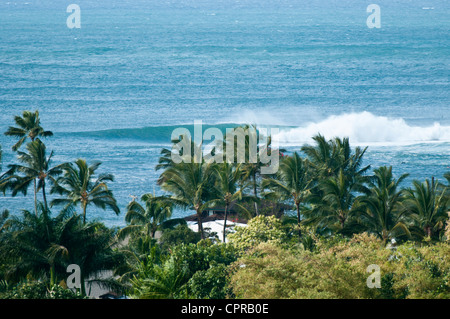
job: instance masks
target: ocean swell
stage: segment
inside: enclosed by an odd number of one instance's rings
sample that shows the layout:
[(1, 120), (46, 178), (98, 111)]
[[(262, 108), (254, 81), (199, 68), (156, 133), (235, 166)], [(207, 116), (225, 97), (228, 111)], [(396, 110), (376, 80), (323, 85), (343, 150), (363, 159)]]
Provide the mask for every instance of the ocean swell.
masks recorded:
[(277, 136), (281, 145), (300, 145), (311, 142), (311, 137), (320, 133), (329, 139), (335, 137), (349, 137), (351, 144), (376, 145), (404, 145), (421, 143), (442, 142), (450, 142), (450, 126), (443, 126), (436, 122), (432, 125), (424, 127), (418, 126), (411, 126), (403, 118), (392, 118), (375, 115), (369, 112), (363, 112), (359, 113), (347, 113), (339, 115), (334, 115), (317, 122), (294, 128), (282, 129)]

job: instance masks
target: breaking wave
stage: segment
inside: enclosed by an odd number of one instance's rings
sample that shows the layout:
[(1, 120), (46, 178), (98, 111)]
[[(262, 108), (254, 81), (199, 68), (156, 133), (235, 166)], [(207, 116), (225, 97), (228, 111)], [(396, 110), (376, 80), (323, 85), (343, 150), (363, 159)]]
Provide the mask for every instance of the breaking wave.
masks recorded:
[(403, 118), (392, 118), (375, 115), (369, 112), (362, 112), (360, 113), (347, 113), (339, 115), (334, 115), (320, 121), (313, 123), (312, 122), (300, 127), (283, 129), (277, 134), (280, 144), (288, 145), (290, 144), (299, 145), (311, 142), (311, 137), (320, 133), (328, 139), (336, 137), (349, 137), (351, 144), (361, 144), (370, 145), (374, 144), (387, 145), (411, 144), (433, 142), (450, 142), (450, 126), (443, 126), (436, 122), (433, 125), (424, 127), (418, 126), (411, 126)]

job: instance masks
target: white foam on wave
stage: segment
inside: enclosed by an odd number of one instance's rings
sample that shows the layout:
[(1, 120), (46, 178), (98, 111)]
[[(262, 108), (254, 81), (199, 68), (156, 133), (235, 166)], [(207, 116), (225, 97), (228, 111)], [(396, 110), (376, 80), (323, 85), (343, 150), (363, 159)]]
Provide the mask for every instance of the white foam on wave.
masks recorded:
[(433, 142), (450, 142), (450, 126), (443, 126), (436, 122), (432, 125), (426, 127), (414, 126), (409, 125), (403, 118), (391, 118), (383, 116), (378, 116), (366, 111), (359, 113), (347, 113), (339, 115), (334, 115), (317, 122), (312, 122), (300, 127), (281, 130), (277, 136), (281, 145), (302, 145), (306, 143), (311, 143), (311, 138), (319, 133), (328, 139), (336, 137), (348, 137), (352, 145), (403, 145)]

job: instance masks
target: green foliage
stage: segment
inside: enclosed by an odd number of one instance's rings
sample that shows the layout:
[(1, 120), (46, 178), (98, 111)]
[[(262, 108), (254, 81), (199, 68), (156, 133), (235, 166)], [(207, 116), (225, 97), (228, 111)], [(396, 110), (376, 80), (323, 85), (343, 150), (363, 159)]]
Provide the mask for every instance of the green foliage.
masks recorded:
[(14, 120), (17, 126), (15, 127), (10, 126), (4, 134), (8, 136), (19, 138), (19, 140), (13, 145), (12, 150), (16, 152), (28, 137), (33, 141), (39, 137), (49, 137), (54, 135), (51, 131), (45, 131), (40, 124), (39, 112), (37, 110), (34, 112), (28, 111), (24, 111), (21, 116), (15, 116)]
[(133, 288), (132, 297), (139, 299), (169, 299), (184, 298), (186, 295), (186, 283), (189, 278), (187, 265), (179, 261), (172, 257), (169, 257), (160, 264), (149, 264), (144, 274), (141, 273), (139, 276), (132, 280)]
[(192, 231), (187, 225), (179, 225), (173, 229), (168, 229), (164, 230), (160, 239), (161, 245), (163, 250), (167, 250), (171, 247), (176, 246), (183, 243), (188, 244), (192, 243), (193, 244), (199, 242), (201, 238), (201, 234), (197, 232)]
[(227, 277), (228, 272), (225, 264), (212, 263), (207, 270), (199, 270), (192, 276), (188, 282), (188, 286), (191, 296), (191, 297), (199, 299), (225, 299), (230, 292), (227, 286), (228, 282)]
[(448, 218), (446, 224), (445, 233), (445, 237), (448, 243), (449, 241), (450, 243), (450, 212), (448, 212)]
[[(23, 211), (22, 216), (10, 217), (6, 210), (0, 216), (0, 296), (4, 298), (55, 299), (80, 298), (86, 291), (76, 294), (55, 283), (67, 277), (66, 266), (72, 263), (79, 264), (83, 278), (94, 277), (101, 271), (114, 269), (121, 282), (108, 279), (102, 283), (117, 291), (128, 288), (134, 298), (349, 298), (381, 298), (392, 299), (415, 298), (450, 298), (450, 221), (447, 215), (450, 209), (450, 173), (445, 174), (447, 186), (434, 180), (414, 181), (411, 188), (400, 188), (405, 175), (394, 179), (391, 166), (374, 169), (373, 176), (366, 175), (370, 166), (362, 166), (366, 148), (351, 148), (348, 138), (326, 140), (321, 134), (313, 137), (314, 145), (302, 147), (301, 152), (281, 159), (279, 173), (261, 178), (262, 162), (222, 165), (192, 161), (201, 147), (190, 140), (173, 141), (191, 151), (190, 161), (177, 164), (172, 161), (173, 150), (163, 149), (157, 169), (164, 169), (157, 183), (170, 193), (170, 197), (141, 196), (144, 206), (133, 200), (127, 207), (126, 226), (119, 233), (130, 242), (124, 246), (117, 242), (116, 231), (98, 223), (86, 222), (86, 209), (90, 204), (119, 213), (117, 203), (107, 184), (115, 179), (112, 174), (95, 174), (101, 162), (88, 164), (82, 159), (50, 168), (52, 153), (46, 157), (46, 147), (39, 138), (53, 135), (41, 127), (38, 112), (25, 111), (22, 116), (15, 116), (16, 127), (9, 127), (5, 134), (20, 139), (13, 147), (20, 165), (9, 165), (9, 171), (0, 175), (0, 193), (9, 190), (14, 197), (19, 191), (25, 195), (32, 184), (35, 194), (41, 190), (44, 204), (39, 206), (35, 195), (35, 212)], [(228, 236), (229, 244), (214, 244), (205, 238), (201, 217), (204, 211), (215, 204), (257, 216)], [(190, 231), (184, 220), (170, 219), (173, 206), (194, 210), (198, 218), (199, 232)], [(53, 200), (50, 205), (63, 205), (63, 211), (53, 218), (48, 210), (45, 188), (48, 183), (54, 184), (51, 191), (62, 196)], [(379, 265), (381, 272), (381, 288), (371, 289), (367, 287), (368, 265)], [(280, 206), (287, 203), (296, 209), (296, 216), (280, 215)], [(385, 245), (393, 238), (406, 241), (395, 247)], [(164, 231), (158, 243), (155, 237), (156, 229)], [(74, 214), (73, 207), (81, 205), (82, 215)], [(20, 146), (28, 139), (25, 152), (19, 151)], [(245, 140), (245, 150), (249, 150), (249, 135)], [(265, 199), (258, 198), (258, 191), (265, 195)], [(224, 150), (232, 146), (225, 143)]]
[(358, 199), (362, 209), (359, 218), (367, 231), (375, 234), (385, 242), (399, 236), (406, 235), (410, 236), (410, 232), (408, 228), (408, 223), (405, 217), (402, 207), (404, 200), (403, 192), (398, 185), (407, 177), (407, 174), (401, 175), (399, 179), (394, 179), (392, 171), (392, 167), (383, 166), (374, 170), (374, 175), (370, 184), (370, 193), (359, 197)]
[[(446, 299), (450, 298), (450, 245), (443, 243), (422, 246), (406, 243), (393, 250), (384, 247), (383, 241), (372, 235), (362, 234), (354, 236), (351, 240), (342, 240), (332, 244), (318, 240), (314, 251), (299, 249), (284, 249), (269, 243), (262, 243), (251, 250), (232, 265), (232, 274), (230, 280), (230, 286), (237, 298), (318, 298), (371, 299), (375, 298), (388, 299), (419, 298)], [(370, 274), (366, 271), (369, 265), (376, 265), (380, 266), (381, 288), (367, 288), (367, 280)]]
[(237, 254), (233, 246), (226, 244), (213, 244), (208, 240), (203, 240), (196, 244), (184, 244), (172, 247), (170, 254), (163, 257), (159, 260), (153, 260), (144, 264), (141, 262), (138, 273), (131, 282), (133, 287), (131, 295), (135, 298), (147, 298), (151, 299), (164, 298), (185, 298), (189, 297), (200, 298), (220, 298), (225, 296), (227, 279), (226, 274), (226, 267), (237, 260)]
[(282, 222), (274, 216), (264, 216), (260, 215), (249, 220), (247, 226), (243, 227), (235, 227), (235, 233), (229, 234), (228, 237), (230, 244), (234, 245), (239, 251), (245, 251), (263, 242), (271, 242), (275, 244), (281, 244), (285, 242), (288, 237)]
[(32, 281), (19, 284), (12, 288), (7, 290), (0, 294), (0, 299), (87, 299), (87, 297), (82, 296), (80, 293), (72, 291), (59, 285), (54, 285), (49, 288), (46, 283), (39, 281)]
[(95, 162), (90, 165), (83, 159), (79, 159), (72, 163), (66, 163), (61, 166), (64, 174), (54, 181), (54, 185), (51, 190), (51, 194), (56, 193), (65, 197), (53, 199), (50, 206), (59, 205), (65, 205), (64, 210), (80, 204), (83, 215), (83, 221), (86, 222), (86, 210), (89, 205), (94, 205), (102, 209), (110, 208), (118, 215), (120, 211), (112, 192), (108, 188), (107, 182), (114, 182), (114, 177), (112, 174), (104, 173), (97, 176), (95, 174), (102, 162)]
[(215, 189), (213, 186), (215, 182), (214, 166), (210, 163), (192, 161), (193, 159), (189, 156), (189, 162), (183, 162), (176, 164), (172, 164), (163, 171), (158, 180), (158, 183), (164, 191), (168, 191), (172, 195), (167, 199), (177, 206), (186, 209), (193, 209), (196, 213), (198, 220), (198, 230), (203, 240), (205, 236), (203, 229), (201, 216), (204, 210), (209, 206), (208, 201), (213, 198), (217, 198)]
[(395, 264), (395, 276), (394, 289), (400, 291), (407, 291), (407, 298), (418, 299), (450, 299), (450, 245), (447, 243), (438, 243), (429, 245), (419, 246), (408, 243), (399, 247), (397, 254), (398, 258)]
[(184, 219), (173, 219), (169, 220), (172, 214), (172, 204), (163, 198), (156, 197), (151, 194), (145, 194), (140, 197), (145, 206), (143, 206), (138, 202), (134, 200), (127, 205), (127, 212), (125, 216), (125, 220), (128, 225), (120, 230), (118, 234), (120, 238), (124, 238), (128, 236), (139, 236), (139, 235), (155, 237), (156, 231), (163, 228), (167, 225), (173, 226), (175, 224), (186, 223)]
[(447, 213), (449, 209), (449, 203), (446, 196), (447, 188), (445, 187), (433, 178), (430, 180), (426, 179), (423, 183), (416, 180), (413, 181), (413, 187), (406, 190), (406, 201), (405, 205), (411, 217), (415, 222), (420, 231), (420, 236), (429, 240), (439, 238), (440, 232), (444, 230)]
[[(9, 227), (1, 234), (0, 257), (2, 264), (1, 269), (6, 279), (12, 282), (19, 282), (28, 276), (53, 285), (67, 277), (66, 267), (70, 264), (76, 264), (80, 266), (82, 279), (94, 276), (103, 270), (113, 269), (124, 263), (124, 257), (122, 253), (112, 248), (115, 236), (115, 231), (106, 227), (100, 223), (90, 223), (84, 224), (80, 215), (61, 213), (55, 217), (51, 216), (49, 211), (40, 205), (40, 213), (36, 215), (27, 211), (23, 212), (21, 217), (13, 216), (7, 221)], [(83, 288), (82, 295), (86, 294)]]

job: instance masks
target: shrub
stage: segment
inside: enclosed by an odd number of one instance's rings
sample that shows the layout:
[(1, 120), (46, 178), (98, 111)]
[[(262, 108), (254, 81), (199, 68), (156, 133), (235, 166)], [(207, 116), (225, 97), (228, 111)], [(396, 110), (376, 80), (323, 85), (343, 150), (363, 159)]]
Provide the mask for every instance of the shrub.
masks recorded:
[(275, 244), (283, 244), (288, 238), (285, 228), (279, 219), (274, 216), (264, 216), (260, 215), (249, 220), (247, 226), (243, 227), (236, 227), (234, 233), (228, 235), (229, 243), (235, 246), (238, 250), (243, 252), (252, 248), (263, 242), (269, 242)]
[[(447, 242), (424, 246), (408, 243), (392, 249), (385, 248), (382, 242), (374, 236), (364, 233), (356, 235), (349, 240), (340, 240), (331, 245), (328, 241), (318, 241), (313, 251), (302, 249), (286, 249), (268, 242), (262, 243), (248, 251), (231, 266), (230, 286), (237, 298), (293, 298), (297, 299), (308, 298), (324, 298), (367, 299), (378, 298), (382, 299), (425, 298), (450, 298), (450, 246)], [(380, 269), (381, 288), (369, 288), (367, 282), (370, 275), (368, 265), (377, 265)]]
[(53, 285), (49, 290), (45, 282), (37, 281), (32, 281), (19, 284), (11, 289), (10, 289), (1, 294), (1, 299), (85, 299), (88, 297), (82, 297), (80, 293), (72, 291), (59, 285)]
[(186, 225), (180, 225), (172, 229), (168, 229), (164, 231), (160, 239), (161, 244), (162, 248), (166, 250), (173, 246), (175, 246), (184, 243), (184, 244), (197, 243), (201, 238), (201, 234), (193, 231)]

